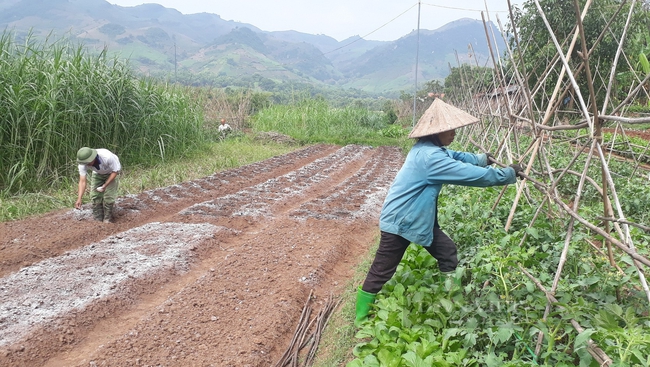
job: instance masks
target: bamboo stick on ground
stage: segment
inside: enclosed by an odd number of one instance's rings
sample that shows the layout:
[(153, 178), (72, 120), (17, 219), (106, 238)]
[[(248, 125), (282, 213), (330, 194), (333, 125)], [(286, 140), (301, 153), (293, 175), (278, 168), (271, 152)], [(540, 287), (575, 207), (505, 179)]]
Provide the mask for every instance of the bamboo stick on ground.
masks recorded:
[[(308, 367), (312, 364), (321, 339), (321, 336), (331, 317), (334, 309), (338, 307), (341, 302), (341, 298), (336, 302), (331, 294), (317, 315), (311, 321), (312, 308), (310, 304), (314, 290), (312, 290), (304, 306), (297, 326), (289, 346), (283, 355), (273, 367), (283, 367), (287, 366), (294, 367)], [(303, 355), (301, 364), (301, 354)]]

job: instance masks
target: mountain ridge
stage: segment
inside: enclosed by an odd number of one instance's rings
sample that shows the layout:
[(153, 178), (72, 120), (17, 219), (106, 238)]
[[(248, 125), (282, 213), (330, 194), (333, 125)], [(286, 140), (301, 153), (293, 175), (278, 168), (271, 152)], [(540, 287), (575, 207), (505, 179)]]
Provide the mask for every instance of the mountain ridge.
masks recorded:
[[(177, 72), (232, 80), (253, 77), (273, 83), (291, 81), (320, 84), (346, 88), (356, 88), (369, 92), (395, 92), (411, 88), (414, 80), (417, 46), (416, 41), (419, 37), (418, 81), (444, 80), (451, 66), (457, 66), (457, 61), (484, 64), (490, 60), (482, 21), (464, 18), (455, 20), (435, 30), (414, 31), (394, 41), (372, 41), (356, 36), (340, 41), (323, 34), (315, 35), (294, 31), (264, 31), (250, 24), (224, 20), (217, 14), (207, 13), (185, 14), (158, 4), (144, 4), (132, 7), (113, 5), (104, 0), (6, 0), (0, 7), (0, 24), (20, 38), (31, 34), (38, 37), (45, 37), (60, 32), (92, 49), (99, 51), (107, 49), (113, 54), (129, 58), (131, 64), (141, 72), (151, 75), (176, 75)], [(471, 54), (466, 51), (471, 43)], [(496, 33), (495, 24), (489, 23)]]

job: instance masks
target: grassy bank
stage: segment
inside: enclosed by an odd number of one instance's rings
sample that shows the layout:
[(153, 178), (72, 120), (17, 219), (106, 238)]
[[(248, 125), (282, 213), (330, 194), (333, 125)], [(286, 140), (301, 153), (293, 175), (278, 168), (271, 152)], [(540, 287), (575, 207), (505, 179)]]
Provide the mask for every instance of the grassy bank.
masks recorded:
[[(176, 184), (210, 175), (215, 172), (237, 167), (259, 161), (297, 149), (297, 147), (268, 142), (258, 142), (244, 136), (236, 139), (228, 139), (223, 142), (208, 144), (201, 150), (195, 152), (188, 156), (171, 160), (148, 167), (140, 166), (125, 166), (120, 183), (120, 195), (134, 194), (151, 189)], [(71, 175), (55, 187), (38, 191), (0, 198), (0, 222), (15, 220), (64, 208), (72, 208), (76, 199), (78, 175)]]

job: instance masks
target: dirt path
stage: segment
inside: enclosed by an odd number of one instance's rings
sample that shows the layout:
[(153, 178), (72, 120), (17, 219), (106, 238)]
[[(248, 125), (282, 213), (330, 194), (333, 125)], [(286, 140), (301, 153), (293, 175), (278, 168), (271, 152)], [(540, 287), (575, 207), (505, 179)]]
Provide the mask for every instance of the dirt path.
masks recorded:
[(58, 211), (38, 218), (0, 224), (0, 366), (270, 366), (278, 360), (288, 345), (308, 293), (313, 290), (317, 301), (346, 291), (343, 286), (378, 234), (377, 219), (383, 198), (403, 159), (398, 149), (318, 145), (237, 169), (220, 172), (206, 178), (119, 199), (116, 224), (92, 222), (90, 209)]

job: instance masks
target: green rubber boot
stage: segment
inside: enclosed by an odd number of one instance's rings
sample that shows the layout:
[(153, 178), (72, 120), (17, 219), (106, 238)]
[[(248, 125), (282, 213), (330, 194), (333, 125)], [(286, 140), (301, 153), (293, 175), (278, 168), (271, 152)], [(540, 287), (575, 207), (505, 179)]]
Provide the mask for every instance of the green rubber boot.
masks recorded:
[(376, 294), (371, 293), (363, 291), (360, 286), (357, 291), (356, 312), (356, 318), (354, 322), (354, 326), (358, 327), (367, 319), (370, 309), (370, 305), (374, 303), (376, 296)]

